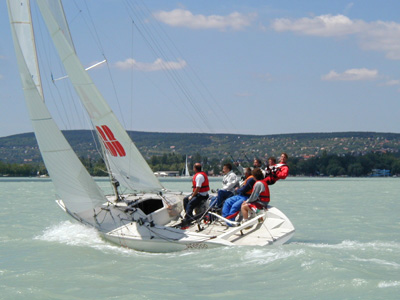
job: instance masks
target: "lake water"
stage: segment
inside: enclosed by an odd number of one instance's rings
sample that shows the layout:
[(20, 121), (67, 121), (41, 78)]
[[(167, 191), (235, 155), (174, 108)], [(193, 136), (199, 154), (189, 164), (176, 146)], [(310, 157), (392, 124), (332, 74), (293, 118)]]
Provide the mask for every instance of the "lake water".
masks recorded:
[[(232, 247), (161, 254), (143, 253), (113, 245), (102, 240), (95, 231), (73, 221), (56, 205), (53, 185), (49, 179), (24, 179), (2, 178), (0, 182), (0, 299), (325, 299), (400, 299), (400, 178), (320, 178), (289, 178), (271, 187), (271, 204), (276, 206), (290, 218), (296, 228), (295, 237), (284, 246), (257, 247)], [(160, 179), (166, 188), (190, 191), (190, 179)], [(220, 187), (220, 178), (212, 178), (211, 188)], [(105, 189), (109, 188), (107, 181), (99, 180), (99, 184)]]

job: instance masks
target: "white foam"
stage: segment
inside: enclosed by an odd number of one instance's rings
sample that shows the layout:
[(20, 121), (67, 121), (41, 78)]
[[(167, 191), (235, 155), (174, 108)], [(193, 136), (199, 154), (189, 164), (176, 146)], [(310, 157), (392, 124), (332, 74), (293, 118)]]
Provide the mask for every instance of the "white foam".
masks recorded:
[(373, 258), (369, 259), (358, 258), (358, 257), (353, 256), (353, 260), (357, 261), (366, 262), (374, 263), (380, 265), (384, 265), (393, 267), (397, 269), (398, 268), (400, 268), (400, 264), (396, 263), (397, 262), (392, 262), (380, 259)]
[(314, 263), (315, 265), (315, 260), (310, 260), (312, 261), (308, 261), (302, 262), (301, 267), (305, 268), (306, 269), (311, 269), (311, 267)]
[(268, 249), (268, 252), (264, 249), (254, 249), (246, 252), (244, 259), (248, 264), (253, 262), (257, 264), (268, 264), (280, 260), (284, 260), (288, 258), (295, 257), (302, 255), (306, 252), (302, 249), (288, 250), (282, 248), (277, 249)]
[(400, 281), (388, 281), (390, 282), (383, 281), (382, 283), (381, 281), (378, 285), (379, 288), (386, 288), (391, 287), (400, 286)]
[(363, 286), (363, 285), (367, 285), (369, 283), (364, 279), (358, 278), (354, 278), (352, 281), (352, 285), (356, 287)]
[(318, 248), (340, 249), (359, 250), (370, 250), (370, 249), (383, 251), (387, 251), (391, 252), (394, 250), (400, 250), (400, 243), (394, 242), (379, 242), (381, 241), (369, 242), (365, 243), (357, 241), (345, 240), (338, 244), (318, 244), (298, 243), (309, 247)]
[[(68, 221), (64, 221), (59, 224), (46, 228), (41, 235), (34, 237), (34, 239), (50, 242), (55, 242), (72, 246), (85, 247), (90, 247), (105, 253), (109, 253), (130, 256), (146, 256), (144, 257), (166, 255), (162, 253), (152, 253), (142, 252), (110, 243), (102, 239), (98, 231), (94, 228), (86, 226), (80, 223), (75, 223)], [(188, 252), (185, 254), (189, 255), (192, 253)], [(174, 256), (174, 253), (169, 254)]]
[(72, 223), (68, 220), (57, 225), (55, 225), (45, 229), (42, 235), (35, 237), (35, 239), (51, 242), (56, 242), (60, 243), (74, 246), (89, 247), (108, 252), (110, 251), (115, 252), (128, 254), (134, 252), (133, 250), (124, 248), (110, 244), (102, 240), (96, 229), (88, 227), (82, 224), (76, 223)]

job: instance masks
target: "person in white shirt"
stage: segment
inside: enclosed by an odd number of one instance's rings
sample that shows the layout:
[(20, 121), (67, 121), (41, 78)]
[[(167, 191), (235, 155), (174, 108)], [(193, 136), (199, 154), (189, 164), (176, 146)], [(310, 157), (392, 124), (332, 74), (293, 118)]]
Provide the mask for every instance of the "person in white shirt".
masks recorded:
[(222, 181), (222, 189), (218, 190), (217, 196), (212, 198), (210, 202), (210, 207), (216, 207), (221, 208), (223, 205), (224, 201), (228, 198), (233, 196), (234, 194), (235, 189), (239, 184), (239, 180), (237, 176), (232, 170), (232, 166), (230, 163), (226, 163), (223, 167), (222, 171), (224, 175)]

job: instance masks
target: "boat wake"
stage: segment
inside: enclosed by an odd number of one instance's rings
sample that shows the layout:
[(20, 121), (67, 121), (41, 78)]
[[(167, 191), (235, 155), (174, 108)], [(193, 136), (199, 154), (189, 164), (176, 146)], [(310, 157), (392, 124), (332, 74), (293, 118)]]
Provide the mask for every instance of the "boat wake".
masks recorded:
[(280, 248), (266, 249), (255, 249), (247, 251), (244, 257), (244, 261), (246, 264), (250, 263), (259, 264), (257, 265), (269, 264), (278, 261), (283, 261), (295, 257), (302, 256), (306, 252), (302, 249), (287, 249), (284, 247), (278, 247)]
[(320, 243), (301, 243), (303, 242), (295, 243), (295, 242), (289, 244), (291, 245), (302, 245), (313, 248), (341, 249), (346, 250), (371, 250), (388, 251), (392, 252), (393, 251), (400, 251), (400, 243), (396, 242), (377, 241), (367, 242), (361, 242), (354, 240), (355, 241), (349, 240), (345, 240), (340, 243), (336, 244)]
[(35, 237), (35, 239), (50, 242), (55, 242), (72, 246), (84, 247), (88, 247), (96, 249), (105, 252), (109, 252), (123, 254), (131, 254), (136, 252), (136, 251), (118, 246), (115, 246), (104, 241), (100, 236), (97, 230), (93, 228), (88, 227), (78, 223), (73, 223), (69, 221), (64, 221), (59, 224), (46, 228), (43, 233), (39, 236)]
[(382, 281), (384, 282), (380, 282), (378, 285), (379, 288), (388, 288), (393, 287), (400, 286), (400, 281)]

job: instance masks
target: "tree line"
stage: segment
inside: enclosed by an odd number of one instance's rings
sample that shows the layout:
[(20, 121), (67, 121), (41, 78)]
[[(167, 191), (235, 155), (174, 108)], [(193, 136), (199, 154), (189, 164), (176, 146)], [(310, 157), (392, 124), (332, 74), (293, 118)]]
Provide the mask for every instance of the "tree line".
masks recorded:
[(381, 169), (390, 170), (392, 175), (400, 175), (400, 160), (399, 156), (392, 153), (371, 152), (364, 155), (355, 156), (350, 154), (340, 155), (328, 154), (325, 152), (320, 156), (313, 157), (308, 159), (292, 158), (289, 163), (290, 171), (290, 175), (321, 176), (350, 176), (354, 177), (367, 176), (371, 175), (373, 169)]
[[(392, 153), (371, 152), (364, 155), (355, 155), (347, 154), (343, 155), (331, 154), (325, 152), (321, 155), (306, 159), (295, 157), (289, 158), (288, 163), (290, 170), (290, 175), (297, 176), (350, 176), (354, 177), (369, 176), (373, 169), (383, 169), (390, 170), (392, 175), (400, 175), (400, 156)], [(174, 153), (159, 155), (154, 155), (147, 160), (149, 165), (153, 171), (178, 171), (182, 174), (185, 167), (186, 156)], [(0, 162), (0, 175), (5, 176), (22, 176), (27, 177), (47, 174), (47, 171), (43, 163), (28, 163), (22, 164)], [(228, 163), (232, 163), (232, 159), (227, 157), (220, 159), (204, 157), (197, 153), (189, 158), (189, 169), (192, 174), (192, 167), (194, 163), (201, 162), (205, 171), (215, 175), (220, 175), (223, 164)], [(104, 163), (102, 159), (92, 159), (80, 157), (80, 159), (92, 176), (107, 176), (107, 171)], [(251, 166), (252, 162), (249, 159), (241, 162), (242, 167)]]

